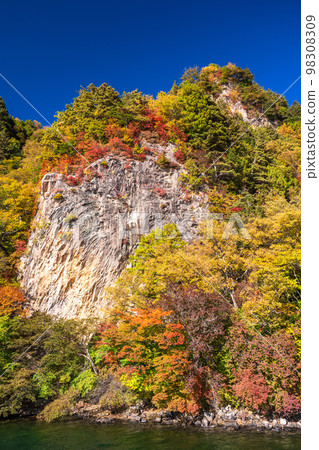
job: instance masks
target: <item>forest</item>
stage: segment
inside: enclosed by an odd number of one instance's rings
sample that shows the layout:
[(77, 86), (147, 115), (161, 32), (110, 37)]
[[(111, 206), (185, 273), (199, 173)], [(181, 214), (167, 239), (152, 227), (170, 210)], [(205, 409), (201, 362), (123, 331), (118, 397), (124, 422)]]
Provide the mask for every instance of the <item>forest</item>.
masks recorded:
[[(283, 97), (258, 85), (250, 71), (230, 64), (223, 67), (213, 64), (201, 69), (196, 67), (186, 70), (178, 85), (175, 81), (169, 92), (160, 92), (156, 99), (135, 90), (121, 95), (106, 83), (82, 88), (73, 103), (57, 114), (53, 126), (46, 127), (35, 121), (22, 121), (11, 116), (0, 97), (0, 418), (28, 413), (37, 414), (39, 419), (50, 421), (66, 419), (79, 402), (90, 402), (99, 394), (100, 406), (117, 412), (137, 403), (156, 408), (190, 414), (215, 410), (225, 405), (243, 408), (271, 417), (297, 417), (300, 411), (300, 105), (295, 101), (290, 107)], [(78, 186), (85, 180), (99, 175), (87, 165), (108, 155), (117, 155), (120, 159), (144, 161), (152, 152), (152, 143), (174, 143), (176, 165), (163, 155), (158, 155), (157, 164), (165, 170), (174, 170), (182, 164), (185, 168), (181, 181), (186, 196), (201, 191), (207, 194), (209, 211), (222, 214), (226, 221), (234, 212), (239, 214), (251, 239), (238, 232), (224, 237), (225, 222), (214, 221), (214, 239), (208, 237), (203, 228), (195, 241), (185, 242), (174, 224), (166, 225), (159, 239), (155, 231), (143, 236), (127, 267), (113, 286), (106, 289), (113, 305), (104, 318), (76, 319), (65, 320), (39, 313), (31, 314), (19, 284), (18, 270), (20, 257), (25, 253), (40, 192), (41, 179), (48, 172), (60, 173), (70, 186)]]

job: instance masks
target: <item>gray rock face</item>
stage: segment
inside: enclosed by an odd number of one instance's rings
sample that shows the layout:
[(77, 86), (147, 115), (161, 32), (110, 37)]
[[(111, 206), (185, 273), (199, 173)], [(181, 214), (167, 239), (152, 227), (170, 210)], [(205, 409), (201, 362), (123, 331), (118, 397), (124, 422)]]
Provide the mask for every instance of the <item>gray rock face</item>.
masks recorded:
[(26, 254), (21, 261), (20, 276), (23, 289), (32, 309), (67, 318), (97, 317), (103, 315), (107, 304), (104, 289), (113, 283), (127, 264), (129, 256), (137, 246), (141, 235), (149, 233), (153, 228), (161, 228), (163, 224), (175, 222), (181, 233), (183, 238), (189, 240), (196, 234), (196, 227), (206, 214), (205, 196), (190, 194), (182, 190), (179, 178), (182, 168), (164, 169), (158, 166), (150, 156), (145, 162), (127, 160), (116, 156), (109, 156), (92, 164), (90, 168), (96, 173), (91, 180), (87, 180), (77, 187), (71, 187), (57, 174), (48, 174), (43, 178), (41, 195)]
[(250, 108), (247, 110), (240, 99), (233, 98), (233, 94), (235, 85), (231, 82), (229, 82), (218, 96), (216, 100), (217, 104), (224, 103), (228, 108), (228, 113), (233, 116), (236, 114), (240, 114), (245, 122), (249, 123), (253, 128), (260, 127), (266, 127), (270, 126), (274, 128), (280, 124), (278, 123), (272, 124), (267, 118), (262, 111), (255, 109)]

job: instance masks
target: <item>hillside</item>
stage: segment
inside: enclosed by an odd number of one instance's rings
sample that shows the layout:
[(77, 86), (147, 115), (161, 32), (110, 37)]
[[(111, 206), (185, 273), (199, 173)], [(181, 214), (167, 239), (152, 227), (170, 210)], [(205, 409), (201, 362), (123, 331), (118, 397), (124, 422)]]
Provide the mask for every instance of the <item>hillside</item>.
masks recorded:
[[(212, 64), (201, 69), (188, 69), (168, 93), (160, 92), (155, 100), (136, 91), (120, 95), (107, 83), (80, 89), (78, 97), (57, 116), (52, 128), (13, 119), (1, 102), (0, 133), (3, 144), (0, 166), (0, 254), (0, 344), (0, 372), (6, 371), (0, 387), (0, 416), (43, 410), (39, 417), (45, 420), (59, 420), (69, 415), (81, 403), (98, 405), (99, 410), (122, 411), (130, 407), (156, 408), (195, 416), (207, 412), (215, 413), (223, 406), (230, 405), (273, 417), (297, 418), (300, 410), (300, 105), (295, 102), (289, 107), (284, 98), (259, 86), (248, 69)], [(11, 364), (36, 339), (36, 344), (17, 363)]]

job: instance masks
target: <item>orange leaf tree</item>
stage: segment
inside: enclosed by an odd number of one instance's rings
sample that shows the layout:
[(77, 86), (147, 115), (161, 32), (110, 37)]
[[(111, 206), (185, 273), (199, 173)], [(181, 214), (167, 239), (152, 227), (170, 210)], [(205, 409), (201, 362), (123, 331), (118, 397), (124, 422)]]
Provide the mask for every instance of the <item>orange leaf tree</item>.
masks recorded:
[(9, 315), (13, 313), (21, 313), (22, 311), (23, 304), (25, 300), (23, 295), (20, 289), (14, 286), (6, 285), (8, 286), (0, 286), (0, 316)]
[(118, 323), (110, 322), (104, 325), (100, 333), (100, 339), (97, 345), (97, 352), (109, 370), (117, 373), (123, 383), (143, 398), (152, 402), (156, 406), (181, 411), (195, 412), (201, 407), (189, 387), (189, 379), (191, 375), (191, 361), (189, 357), (187, 337), (183, 325), (170, 320), (171, 312), (158, 309), (136, 309), (130, 314), (122, 312), (118, 313)]

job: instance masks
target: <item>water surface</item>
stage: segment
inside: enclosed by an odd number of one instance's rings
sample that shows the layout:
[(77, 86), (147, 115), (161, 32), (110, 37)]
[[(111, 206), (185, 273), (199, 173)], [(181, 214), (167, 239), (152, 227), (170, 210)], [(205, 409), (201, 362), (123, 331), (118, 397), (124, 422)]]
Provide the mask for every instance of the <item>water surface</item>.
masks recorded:
[(265, 432), (247, 432), (235, 431), (229, 432), (206, 429), (186, 429), (174, 427), (137, 424), (92, 424), (85, 422), (75, 422), (47, 424), (29, 420), (19, 420), (15, 421), (0, 421), (0, 450), (88, 450), (99, 449), (138, 450), (158, 450), (162, 449), (183, 450), (291, 450), (300, 450), (300, 434)]

